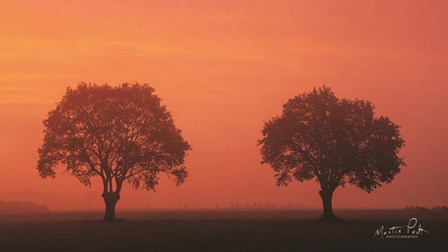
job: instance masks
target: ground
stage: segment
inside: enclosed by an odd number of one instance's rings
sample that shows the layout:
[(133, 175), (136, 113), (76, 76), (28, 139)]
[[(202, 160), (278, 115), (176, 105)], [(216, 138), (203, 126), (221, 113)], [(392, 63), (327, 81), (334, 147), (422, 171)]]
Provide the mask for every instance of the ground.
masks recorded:
[[(338, 223), (322, 223), (318, 221), (319, 211), (313, 210), (288, 210), (231, 209), (227, 210), (187, 210), (177, 211), (171, 210), (131, 211), (118, 213), (125, 220), (114, 223), (105, 223), (98, 221), (101, 217), (101, 212), (83, 212), (49, 213), (32, 215), (0, 214), (0, 251), (426, 251), (448, 251), (448, 218), (446, 213), (422, 213), (398, 210), (341, 210), (336, 213), (346, 221)], [(373, 236), (377, 228), (406, 225), (411, 217), (416, 217), (423, 228), (429, 232), (416, 239), (383, 239)]]

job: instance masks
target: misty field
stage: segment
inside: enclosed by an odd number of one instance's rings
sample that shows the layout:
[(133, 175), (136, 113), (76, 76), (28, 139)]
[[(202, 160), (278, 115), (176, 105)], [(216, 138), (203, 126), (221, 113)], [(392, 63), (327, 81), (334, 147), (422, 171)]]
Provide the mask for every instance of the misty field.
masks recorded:
[[(346, 221), (339, 223), (322, 223), (315, 220), (319, 218), (320, 211), (310, 210), (183, 210), (179, 211), (169, 210), (164, 211), (160, 210), (127, 212), (119, 211), (118, 216), (126, 219), (115, 223), (104, 223), (100, 221), (102, 212), (76, 212), (35, 214), (0, 214), (0, 251), (336, 251), (429, 251), (448, 251), (448, 219), (446, 213), (420, 213), (398, 210), (341, 210), (335, 212)], [(406, 225), (411, 217), (417, 217), (419, 222), (431, 234), (425, 234), (417, 239), (383, 239), (372, 236), (379, 227)]]

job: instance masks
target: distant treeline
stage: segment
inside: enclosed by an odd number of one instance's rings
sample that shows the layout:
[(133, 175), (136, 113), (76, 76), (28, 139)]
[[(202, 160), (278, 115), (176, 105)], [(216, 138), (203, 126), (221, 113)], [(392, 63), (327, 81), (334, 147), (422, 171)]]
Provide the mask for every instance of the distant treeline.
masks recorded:
[(231, 202), (229, 207), (224, 207), (227, 208), (239, 208), (258, 209), (262, 208), (265, 209), (273, 209), (277, 208), (282, 209), (284, 208), (289, 209), (294, 209), (299, 208), (301, 209), (308, 208), (302, 205), (291, 203), (279, 204), (279, 205), (271, 203), (263, 203), (265, 204), (255, 202), (253, 203), (247, 203)]
[(0, 213), (37, 213), (46, 212), (49, 210), (48, 207), (31, 202), (25, 202), (11, 201), (13, 202), (0, 201)]
[(424, 207), (415, 205), (416, 206), (412, 205), (406, 207), (405, 210), (421, 212), (431, 212), (429, 211), (436, 212), (444, 212), (448, 213), (448, 207), (443, 205), (440, 205), (434, 206), (431, 208)]

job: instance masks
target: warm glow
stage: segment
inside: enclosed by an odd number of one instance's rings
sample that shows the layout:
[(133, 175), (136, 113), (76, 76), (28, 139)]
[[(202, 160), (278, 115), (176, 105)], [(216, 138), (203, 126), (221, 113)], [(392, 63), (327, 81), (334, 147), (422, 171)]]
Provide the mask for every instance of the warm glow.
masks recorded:
[(37, 150), (43, 141), (42, 121), (61, 98), (68, 86), (74, 87), (79, 81), (116, 84), (126, 82), (149, 82), (173, 114), (176, 124), (193, 148), (186, 161), (191, 176), (178, 188), (165, 177), (156, 192), (133, 191), (129, 185), (125, 187), (118, 208), (204, 207), (229, 206), (231, 202), (250, 203), (294, 204), (298, 206), (321, 208), (317, 182), (294, 183), (287, 187), (276, 187), (271, 168), (260, 164), (259, 149), (256, 145), (264, 122), (281, 112), (281, 107), (289, 98), (323, 84), (330, 85), (338, 97), (373, 101), (378, 114), (386, 115), (402, 127), (402, 134), (406, 142), (403, 154), (408, 165), (391, 183), (369, 194), (350, 186), (336, 190), (334, 204), (336, 208), (390, 208), (411, 205), (433, 206), (446, 203), (448, 170), (446, 166), (448, 115), (448, 77), (445, 64), (448, 57), (447, 3), (442, 1), (433, 5), (420, 1), (407, 1), (405, 6), (399, 1), (257, 1), (256, 5), (246, 1), (4, 1), (0, 3), (0, 92), (0, 165), (2, 172), (0, 187), (0, 200), (31, 201), (46, 205), (53, 209), (71, 209), (104, 208), (98, 183), (87, 189), (74, 178), (61, 172), (55, 180), (40, 178), (36, 170)]

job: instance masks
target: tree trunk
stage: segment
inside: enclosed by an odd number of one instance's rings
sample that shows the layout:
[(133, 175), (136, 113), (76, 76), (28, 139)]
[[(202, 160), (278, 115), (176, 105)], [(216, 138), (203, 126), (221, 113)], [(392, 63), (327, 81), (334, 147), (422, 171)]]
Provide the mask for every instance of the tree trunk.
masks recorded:
[(108, 193), (109, 192), (104, 192), (102, 195), (103, 198), (105, 203), (105, 210), (104, 221), (115, 221), (116, 219), (115, 211), (115, 207), (117, 203), (120, 198), (120, 196), (118, 192)]
[(338, 221), (339, 219), (334, 215), (332, 207), (332, 201), (333, 191), (329, 190), (324, 190), (319, 191), (319, 193), (322, 199), (323, 205), (323, 214), (320, 220), (323, 221)]

